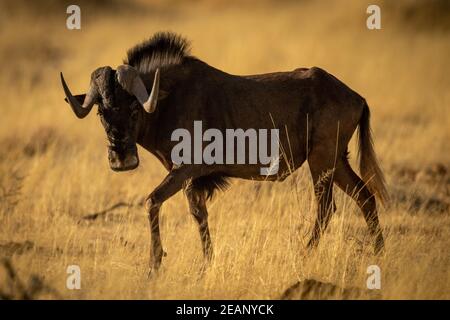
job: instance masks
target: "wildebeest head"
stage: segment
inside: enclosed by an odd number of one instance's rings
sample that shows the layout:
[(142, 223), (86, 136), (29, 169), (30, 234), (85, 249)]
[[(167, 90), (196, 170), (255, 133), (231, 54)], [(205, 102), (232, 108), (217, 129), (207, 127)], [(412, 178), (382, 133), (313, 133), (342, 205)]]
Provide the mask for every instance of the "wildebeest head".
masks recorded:
[(123, 171), (135, 169), (139, 164), (136, 142), (139, 128), (139, 120), (143, 115), (143, 109), (150, 114), (155, 110), (158, 98), (159, 86), (159, 69), (156, 70), (151, 93), (148, 93), (137, 70), (130, 65), (121, 65), (115, 70), (108, 66), (98, 68), (92, 73), (89, 91), (85, 94), (73, 96), (68, 87), (61, 72), (61, 82), (68, 102), (76, 116), (81, 119), (88, 115), (94, 104), (98, 104), (98, 113), (106, 132), (109, 143), (108, 150), (108, 156), (111, 169), (115, 171)]

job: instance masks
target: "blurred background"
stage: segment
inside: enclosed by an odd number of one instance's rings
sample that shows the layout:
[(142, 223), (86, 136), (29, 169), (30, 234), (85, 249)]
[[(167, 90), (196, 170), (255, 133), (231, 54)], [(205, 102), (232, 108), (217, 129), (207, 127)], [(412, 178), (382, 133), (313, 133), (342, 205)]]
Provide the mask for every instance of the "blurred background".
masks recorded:
[[(63, 71), (72, 91), (79, 94), (88, 88), (91, 71), (100, 66), (121, 64), (127, 49), (158, 31), (172, 30), (191, 40), (193, 54), (209, 64), (230, 73), (247, 74), (290, 70), (300, 67), (318, 66), (333, 74), (367, 99), (371, 110), (376, 150), (386, 174), (393, 202), (390, 208), (380, 210), (387, 240), (388, 255), (377, 262), (387, 269), (384, 298), (449, 298), (450, 180), (450, 118), (448, 114), (450, 99), (450, 0), (359, 1), (331, 0), (238, 1), (230, 0), (197, 1), (163, 0), (110, 1), (0, 0), (0, 112), (0, 256), (9, 259), (24, 279), (34, 275), (69, 298), (276, 298), (289, 283), (311, 277), (323, 279), (344, 286), (364, 285), (365, 267), (374, 260), (365, 247), (365, 226), (355, 206), (341, 193), (337, 194), (339, 209), (328, 233), (317, 252), (306, 258), (301, 255), (314, 215), (314, 199), (308, 173), (304, 168), (281, 184), (256, 184), (240, 181), (210, 205), (213, 240), (218, 246), (216, 259), (209, 274), (199, 282), (190, 281), (201, 260), (200, 243), (195, 225), (188, 215), (185, 201), (180, 194), (166, 204), (162, 216), (163, 241), (168, 247), (167, 270), (157, 282), (143, 282), (149, 247), (145, 212), (139, 203), (166, 175), (161, 164), (140, 149), (141, 165), (137, 170), (119, 175), (110, 171), (107, 164), (105, 134), (94, 112), (82, 121), (77, 120), (66, 103), (59, 81), (59, 72)], [(65, 266), (70, 263), (80, 264), (92, 291), (68, 292), (65, 288)], [(367, 6), (377, 4), (381, 9), (381, 31), (366, 28)], [(81, 7), (81, 30), (68, 30), (66, 9), (72, 3)], [(83, 219), (90, 214), (99, 213), (98, 218)], [(235, 242), (237, 236), (243, 239), (238, 246)]]

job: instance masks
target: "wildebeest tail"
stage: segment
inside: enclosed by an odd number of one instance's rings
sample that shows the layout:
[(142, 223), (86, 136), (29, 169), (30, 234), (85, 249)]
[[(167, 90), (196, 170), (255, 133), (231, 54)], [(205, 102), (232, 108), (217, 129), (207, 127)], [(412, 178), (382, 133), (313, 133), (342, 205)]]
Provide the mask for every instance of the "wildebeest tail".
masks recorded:
[(370, 109), (365, 101), (363, 112), (359, 124), (359, 130), (358, 134), (359, 138), (359, 150), (358, 154), (360, 165), (360, 171), (362, 178), (369, 190), (375, 194), (380, 199), (384, 206), (386, 206), (389, 200), (389, 196), (386, 187), (385, 179), (382, 171), (379, 165), (373, 146), (373, 142), (370, 124)]

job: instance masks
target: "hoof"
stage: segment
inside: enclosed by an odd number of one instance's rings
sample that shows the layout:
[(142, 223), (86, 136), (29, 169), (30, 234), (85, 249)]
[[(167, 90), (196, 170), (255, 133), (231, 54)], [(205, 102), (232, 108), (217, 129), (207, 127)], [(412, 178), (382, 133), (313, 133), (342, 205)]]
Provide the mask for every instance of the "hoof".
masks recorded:
[(383, 254), (385, 250), (384, 251), (385, 247), (384, 244), (384, 240), (382, 236), (380, 236), (375, 240), (374, 245), (374, 253), (375, 255), (379, 255)]
[(147, 279), (149, 279), (149, 280), (154, 278), (158, 275), (159, 271), (159, 267), (150, 267), (148, 270), (147, 275)]
[(313, 239), (312, 239), (308, 242), (307, 246), (307, 250), (310, 251), (311, 251), (317, 247), (318, 243), (319, 242)]
[(151, 258), (150, 259), (148, 274), (147, 276), (149, 279), (153, 277), (158, 274), (161, 265), (162, 259), (162, 258), (167, 256), (167, 253), (164, 251), (162, 251), (162, 253), (160, 257), (155, 259)]
[(382, 246), (375, 246), (374, 249), (374, 254), (377, 256), (383, 255), (385, 253), (385, 249), (384, 245)]

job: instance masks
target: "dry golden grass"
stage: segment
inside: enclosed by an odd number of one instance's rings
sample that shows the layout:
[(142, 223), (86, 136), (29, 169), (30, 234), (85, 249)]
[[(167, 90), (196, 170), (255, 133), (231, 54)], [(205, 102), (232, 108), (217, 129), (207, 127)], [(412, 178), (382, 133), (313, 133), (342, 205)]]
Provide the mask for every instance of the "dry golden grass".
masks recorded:
[[(261, 299), (278, 298), (287, 287), (299, 280), (316, 279), (345, 287), (365, 288), (367, 265), (378, 264), (382, 273), (381, 297), (385, 299), (450, 299), (450, 248), (450, 156), (448, 146), (450, 135), (449, 104), (450, 34), (446, 28), (427, 29), (400, 15), (401, 6), (382, 5), (382, 31), (368, 31), (365, 26), (367, 2), (325, 1), (317, 3), (298, 1), (230, 4), (226, 1), (202, 2), (188, 5), (179, 1), (159, 2), (134, 11), (117, 9), (104, 13), (96, 6), (82, 10), (82, 31), (70, 31), (65, 28), (65, 9), (47, 12), (34, 8), (28, 11), (20, 0), (12, 11), (0, 10), (1, 105), (0, 130), (0, 257), (8, 257), (22, 279), (37, 275), (64, 298), (172, 299)], [(163, 246), (168, 253), (159, 276), (148, 280), (146, 276), (149, 247), (149, 233), (146, 214), (140, 202), (165, 176), (164, 170), (157, 160), (140, 149), (141, 166), (133, 172), (117, 174), (110, 170), (107, 163), (105, 134), (94, 113), (83, 121), (77, 120), (64, 102), (57, 72), (63, 70), (74, 92), (86, 90), (91, 70), (102, 65), (117, 66), (130, 46), (159, 30), (177, 31), (192, 40), (194, 54), (210, 64), (232, 73), (245, 74), (294, 69), (301, 66), (320, 66), (332, 73), (367, 98), (370, 105), (377, 152), (384, 168), (394, 203), (387, 209), (380, 209), (380, 217), (386, 240), (386, 253), (378, 257), (373, 255), (362, 216), (352, 201), (338, 190), (336, 194), (338, 209), (317, 250), (308, 253), (305, 248), (315, 217), (315, 203), (307, 164), (283, 183), (256, 183), (235, 180), (230, 190), (220, 195), (209, 204), (211, 233), (216, 257), (203, 277), (197, 274), (203, 261), (198, 231), (181, 192), (164, 204), (161, 220)], [(82, 290), (66, 290), (66, 267), (74, 263), (81, 267)], [(82, 219), (85, 215), (105, 209), (117, 203), (127, 203), (93, 220)], [(4, 282), (6, 275), (0, 266), (0, 290)], [(52, 298), (52, 294), (41, 294), (41, 298)]]

